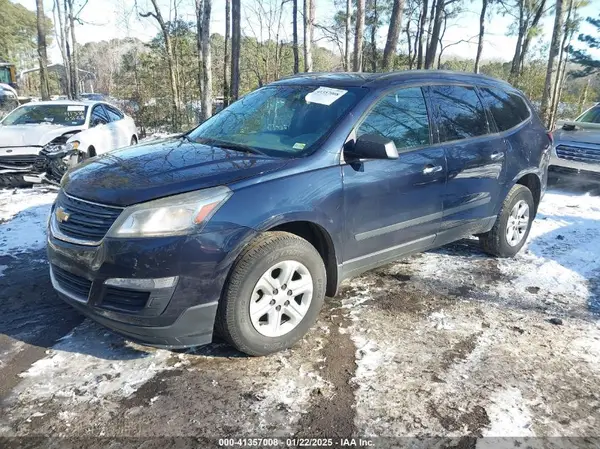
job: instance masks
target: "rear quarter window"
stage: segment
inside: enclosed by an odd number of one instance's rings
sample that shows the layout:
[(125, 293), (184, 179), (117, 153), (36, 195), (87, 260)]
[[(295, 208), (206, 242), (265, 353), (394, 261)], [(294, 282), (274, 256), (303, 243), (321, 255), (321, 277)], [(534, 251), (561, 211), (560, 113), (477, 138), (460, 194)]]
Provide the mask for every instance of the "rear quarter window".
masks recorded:
[(514, 127), (527, 120), (530, 116), (529, 110), (524, 100), (518, 95), (506, 92), (500, 89), (480, 88), (481, 95), (484, 103), (491, 113), (499, 131), (504, 131)]

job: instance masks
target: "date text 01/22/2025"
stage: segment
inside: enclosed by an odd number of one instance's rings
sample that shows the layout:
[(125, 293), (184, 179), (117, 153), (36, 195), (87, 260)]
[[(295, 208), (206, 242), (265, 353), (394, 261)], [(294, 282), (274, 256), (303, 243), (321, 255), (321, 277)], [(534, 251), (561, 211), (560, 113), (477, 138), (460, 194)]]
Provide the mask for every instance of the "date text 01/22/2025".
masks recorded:
[(278, 438), (223, 438), (218, 441), (219, 447), (291, 447), (289, 448), (298, 447), (374, 447), (374, 443), (372, 440), (360, 438)]

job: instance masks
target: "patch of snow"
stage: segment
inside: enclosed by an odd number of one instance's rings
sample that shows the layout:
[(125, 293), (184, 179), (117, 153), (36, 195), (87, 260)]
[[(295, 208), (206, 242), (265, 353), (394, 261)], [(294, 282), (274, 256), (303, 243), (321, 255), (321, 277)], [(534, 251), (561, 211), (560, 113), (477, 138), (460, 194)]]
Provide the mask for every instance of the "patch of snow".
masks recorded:
[(17, 253), (28, 252), (42, 248), (45, 244), (47, 219), (53, 202), (56, 196), (56, 192), (45, 189), (19, 189), (15, 190), (0, 190), (0, 256)]
[(448, 321), (449, 317), (445, 314), (443, 310), (440, 311), (430, 314), (428, 318), (432, 323), (431, 326), (436, 328), (438, 330), (449, 330), (454, 329), (454, 325)]
[(0, 277), (2, 277), (5, 269), (8, 267), (4, 265), (0, 265)]
[(172, 355), (169, 351), (135, 347), (114, 334), (104, 334), (98, 325), (87, 320), (65, 338), (63, 338), (48, 352), (47, 356), (37, 361), (25, 372), (20, 375), (23, 379), (14, 391), (19, 402), (32, 404), (57, 397), (67, 403), (88, 403), (101, 402), (115, 398), (127, 397), (137, 390), (140, 386), (161, 371), (168, 369), (167, 360)]
[(490, 420), (489, 428), (483, 430), (483, 437), (533, 437), (535, 434), (532, 429), (532, 417), (519, 389), (512, 387), (507, 388), (496, 392), (490, 397), (491, 403), (486, 409), (487, 414)]

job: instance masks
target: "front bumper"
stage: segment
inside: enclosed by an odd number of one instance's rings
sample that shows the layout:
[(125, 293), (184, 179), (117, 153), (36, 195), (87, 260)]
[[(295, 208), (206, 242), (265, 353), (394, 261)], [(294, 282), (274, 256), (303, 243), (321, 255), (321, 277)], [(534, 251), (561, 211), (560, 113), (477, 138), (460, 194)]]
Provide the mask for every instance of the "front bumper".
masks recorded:
[(98, 246), (83, 246), (59, 240), (48, 230), (47, 250), (52, 284), (61, 298), (85, 315), (105, 326), (134, 340), (150, 345), (173, 348), (203, 345), (211, 342), (218, 302), (229, 270), (242, 245), (249, 236), (248, 228), (238, 227), (218, 232), (206, 233), (189, 236), (128, 239), (103, 239)]

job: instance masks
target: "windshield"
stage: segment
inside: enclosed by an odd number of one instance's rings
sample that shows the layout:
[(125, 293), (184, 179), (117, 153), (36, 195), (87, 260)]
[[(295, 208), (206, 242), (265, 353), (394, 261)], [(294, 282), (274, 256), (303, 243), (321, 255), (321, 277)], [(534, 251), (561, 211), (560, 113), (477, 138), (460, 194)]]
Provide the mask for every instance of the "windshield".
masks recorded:
[(337, 89), (314, 86), (273, 86), (263, 88), (250, 93), (202, 124), (190, 133), (188, 138), (194, 141), (219, 146), (230, 145), (240, 147), (252, 148), (270, 156), (292, 157), (308, 153), (323, 138), (329, 134), (337, 123), (364, 94), (364, 89), (358, 88)]
[(58, 105), (26, 105), (15, 110), (6, 117), (2, 123), (4, 125), (42, 124), (51, 124), (65, 126), (79, 126), (85, 123), (88, 106), (78, 105)]
[(593, 107), (587, 111), (578, 118), (575, 120), (579, 122), (600, 123), (600, 105)]

